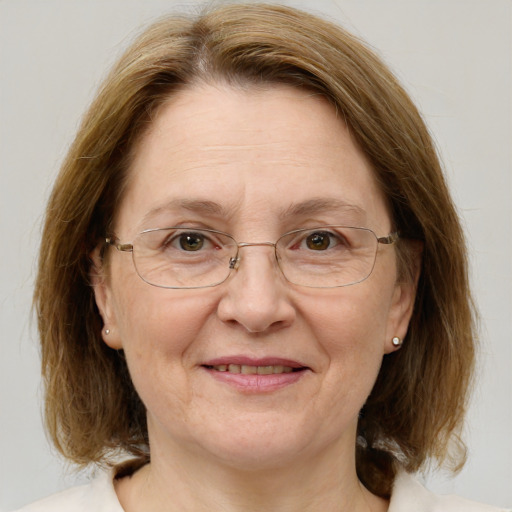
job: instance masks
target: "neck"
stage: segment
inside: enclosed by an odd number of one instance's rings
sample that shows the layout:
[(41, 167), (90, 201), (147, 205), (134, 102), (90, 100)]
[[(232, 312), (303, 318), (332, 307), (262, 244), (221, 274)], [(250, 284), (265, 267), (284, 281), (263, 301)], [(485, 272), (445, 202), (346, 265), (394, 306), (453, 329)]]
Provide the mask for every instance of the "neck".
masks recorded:
[(253, 512), (264, 510), (284, 512), (305, 512), (321, 510), (325, 512), (383, 512), (387, 510), (387, 502), (373, 495), (359, 483), (355, 470), (355, 461), (353, 453), (343, 454), (330, 445), (323, 453), (311, 458), (304, 457), (278, 466), (253, 469), (243, 468), (192, 454), (184, 458), (178, 452), (166, 457), (162, 452), (153, 453), (151, 463), (143, 467), (132, 476), (118, 482), (117, 491), (122, 505), (126, 512), (137, 512), (141, 510), (156, 512), (170, 512), (186, 510), (197, 512), (220, 510), (228, 512)]

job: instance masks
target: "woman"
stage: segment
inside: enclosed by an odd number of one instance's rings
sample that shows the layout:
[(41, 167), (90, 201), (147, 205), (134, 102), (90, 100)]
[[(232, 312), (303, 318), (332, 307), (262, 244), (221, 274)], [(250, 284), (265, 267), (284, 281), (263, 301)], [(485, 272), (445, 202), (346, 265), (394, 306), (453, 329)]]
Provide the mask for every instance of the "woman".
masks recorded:
[(73, 462), (111, 464), (113, 471), (84, 486), (34, 505), (25, 510), (146, 510), (390, 510), (497, 510), (455, 498), (435, 498), (408, 475), (433, 460), (462, 466), (465, 454), (458, 435), (464, 413), (474, 358), (474, 331), (463, 236), (430, 137), (415, 107), (384, 65), (360, 42), (338, 27), (296, 10), (262, 5), (219, 7), (194, 20), (170, 18), (153, 25), (128, 50), (107, 79), (85, 119), (61, 171), (48, 207), (35, 299), (41, 335), (48, 429), (57, 448)]

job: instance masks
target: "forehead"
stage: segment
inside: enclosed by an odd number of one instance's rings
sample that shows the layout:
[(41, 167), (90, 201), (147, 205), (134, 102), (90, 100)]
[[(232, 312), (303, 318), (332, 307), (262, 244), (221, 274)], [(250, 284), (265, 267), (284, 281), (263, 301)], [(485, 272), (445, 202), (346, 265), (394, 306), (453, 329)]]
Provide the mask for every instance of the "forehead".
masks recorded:
[(127, 191), (118, 213), (119, 227), (122, 231), (151, 227), (147, 222), (157, 221), (164, 211), (191, 210), (190, 205), (203, 205), (203, 213), (229, 219), (250, 220), (255, 218), (282, 219), (287, 216), (307, 216), (309, 207), (312, 214), (320, 213), (323, 204), (326, 211), (352, 211), (354, 221), (373, 223), (387, 219), (385, 201), (375, 182), (371, 167), (332, 105), (319, 95), (286, 86), (277, 86), (266, 89), (237, 90), (221, 85), (202, 85), (183, 90), (173, 96), (161, 108), (150, 127), (136, 146), (130, 169)]

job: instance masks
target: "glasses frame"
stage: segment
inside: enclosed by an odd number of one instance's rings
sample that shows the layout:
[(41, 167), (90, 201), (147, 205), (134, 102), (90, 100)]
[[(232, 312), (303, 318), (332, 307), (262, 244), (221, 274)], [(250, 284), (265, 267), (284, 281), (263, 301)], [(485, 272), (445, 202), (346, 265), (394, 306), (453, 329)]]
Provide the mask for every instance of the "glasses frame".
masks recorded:
[(374, 270), (378, 252), (378, 245), (375, 255), (372, 267), (368, 275), (358, 281), (352, 282), (347, 284), (330, 286), (316, 286), (297, 283), (288, 278), (282, 268), (280, 263), (277, 249), (277, 245), (281, 239), (287, 236), (306, 231), (311, 231), (320, 230), (328, 228), (339, 228), (354, 229), (369, 232), (374, 236), (378, 244), (391, 245), (395, 243), (400, 237), (399, 232), (395, 231), (385, 236), (378, 237), (375, 232), (369, 228), (343, 225), (324, 225), (310, 228), (302, 228), (289, 231), (283, 234), (274, 242), (239, 242), (231, 235), (222, 231), (206, 228), (191, 228), (180, 226), (176, 227), (154, 228), (147, 229), (140, 232), (137, 236), (147, 233), (166, 230), (187, 230), (205, 232), (226, 236), (232, 240), (237, 248), (235, 256), (230, 258), (228, 265), (229, 271), (224, 279), (209, 285), (193, 286), (186, 287), (178, 286), (164, 286), (152, 283), (145, 279), (140, 273), (135, 260), (133, 243), (122, 243), (114, 236), (105, 237), (104, 241), (107, 246), (112, 246), (121, 252), (132, 252), (132, 261), (137, 274), (143, 281), (149, 285), (160, 288), (169, 289), (194, 289), (209, 288), (217, 286), (226, 281), (231, 275), (231, 270), (238, 269), (241, 259), (239, 255), (240, 248), (255, 246), (268, 246), (274, 248), (274, 256), (279, 269), (286, 281), (296, 286), (321, 289), (327, 289), (338, 288), (355, 285), (368, 279)]

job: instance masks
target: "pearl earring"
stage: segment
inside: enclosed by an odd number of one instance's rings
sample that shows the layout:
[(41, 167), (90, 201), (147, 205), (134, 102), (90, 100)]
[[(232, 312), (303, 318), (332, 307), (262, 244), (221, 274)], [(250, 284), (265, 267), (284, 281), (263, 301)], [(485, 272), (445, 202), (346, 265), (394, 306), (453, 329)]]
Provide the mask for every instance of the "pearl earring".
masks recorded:
[(395, 336), (394, 338), (393, 336), (392, 342), (393, 346), (398, 347), (396, 348), (401, 347), (403, 342), (402, 341), (399, 337)]
[(110, 329), (106, 328), (105, 330), (105, 334), (108, 335), (110, 334)]

